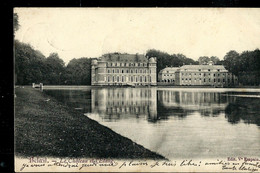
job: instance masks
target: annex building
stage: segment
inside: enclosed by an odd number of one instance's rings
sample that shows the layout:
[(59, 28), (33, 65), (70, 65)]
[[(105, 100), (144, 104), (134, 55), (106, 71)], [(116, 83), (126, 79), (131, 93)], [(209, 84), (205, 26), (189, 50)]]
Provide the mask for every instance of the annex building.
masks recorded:
[(175, 72), (180, 68), (178, 67), (167, 67), (163, 69), (158, 73), (158, 82), (168, 84), (175, 84)]
[(133, 86), (142, 85), (144, 86), (155, 85), (157, 84), (156, 73), (156, 67), (157, 65), (156, 58), (154, 57), (149, 58), (143, 55), (137, 54), (126, 54), (115, 53), (111, 54), (106, 54), (101, 57), (97, 59), (92, 59), (91, 70), (91, 85), (128, 85)]
[(223, 65), (214, 65), (211, 63), (207, 64), (209, 65), (185, 65), (181, 67), (176, 71), (175, 75), (176, 81), (176, 85), (203, 85), (207, 86), (224, 87), (232, 86), (237, 85), (238, 81), (236, 77), (231, 73), (227, 71)]

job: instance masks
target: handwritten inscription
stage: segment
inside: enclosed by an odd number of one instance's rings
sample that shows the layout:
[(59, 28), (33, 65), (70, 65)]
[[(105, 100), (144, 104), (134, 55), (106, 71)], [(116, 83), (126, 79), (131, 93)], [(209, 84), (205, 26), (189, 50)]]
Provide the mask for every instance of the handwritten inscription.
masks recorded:
[(58, 167), (68, 169), (75, 168), (72, 170), (81, 170), (87, 168), (93, 167), (98, 169), (99, 167), (114, 168), (123, 170), (126, 168), (131, 167), (140, 169), (145, 168), (154, 169), (158, 168), (158, 169), (163, 167), (168, 169), (175, 168), (181, 169), (185, 168), (195, 170), (203, 170), (199, 168), (208, 167), (213, 168), (220, 171), (245, 172), (260, 172), (260, 158), (238, 157), (229, 157), (226, 159), (220, 160), (222, 159), (216, 159), (215, 161), (195, 160), (190, 159), (171, 161), (157, 161), (135, 160), (129, 160), (125, 161), (121, 160), (117, 161), (110, 159), (66, 159), (62, 158), (50, 159), (43, 157), (44, 158), (38, 157), (30, 157), (27, 161), (21, 164), (19, 170), (24, 171), (30, 169), (41, 171), (41, 168), (52, 167)]

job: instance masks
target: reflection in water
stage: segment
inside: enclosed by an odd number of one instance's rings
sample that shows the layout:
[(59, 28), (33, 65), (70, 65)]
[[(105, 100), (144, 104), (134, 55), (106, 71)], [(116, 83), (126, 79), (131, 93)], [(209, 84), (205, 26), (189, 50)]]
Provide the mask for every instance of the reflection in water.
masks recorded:
[(260, 109), (259, 111), (260, 99), (258, 98), (249, 98), (239, 97), (233, 102), (229, 103), (229, 104), (225, 110), (225, 115), (229, 123), (236, 124), (241, 120), (243, 120), (245, 124), (246, 123), (251, 124), (258, 124), (256, 125), (260, 126)]
[(97, 113), (101, 115), (104, 120), (114, 120), (122, 118), (129, 118), (129, 116), (133, 116), (137, 118), (141, 116), (147, 117), (148, 120), (151, 121), (158, 119), (157, 114), (157, 105), (156, 103), (157, 99), (156, 88), (151, 89), (147, 88), (136, 88), (138, 89), (128, 88), (123, 89), (121, 88), (112, 88), (110, 89), (92, 89), (91, 93), (92, 103), (92, 113)]
[(83, 108), (78, 111), (84, 112), (86, 116), (97, 121), (101, 124), (110, 128), (120, 134), (131, 139), (136, 142), (151, 150), (159, 153), (170, 159), (173, 158), (223, 158), (235, 156), (260, 156), (260, 112), (259, 107), (260, 103), (259, 92), (255, 93), (237, 92), (228, 92), (224, 90), (189, 90), (146, 88), (93, 88), (88, 90), (45, 90), (45, 92), (54, 96), (59, 100), (74, 108)]

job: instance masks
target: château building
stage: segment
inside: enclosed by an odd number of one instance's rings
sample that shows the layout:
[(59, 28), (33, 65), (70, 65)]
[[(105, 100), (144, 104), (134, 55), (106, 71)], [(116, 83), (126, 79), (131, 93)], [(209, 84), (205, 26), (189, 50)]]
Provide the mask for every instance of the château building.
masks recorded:
[(158, 82), (168, 84), (175, 84), (175, 72), (180, 68), (176, 67), (167, 67), (163, 69), (158, 73)]
[(176, 80), (176, 85), (202, 85), (220, 87), (225, 87), (237, 85), (238, 82), (236, 77), (227, 71), (223, 65), (214, 65), (211, 63), (207, 64), (209, 65), (185, 65), (181, 67), (177, 70), (175, 74)]
[(156, 58), (154, 57), (149, 58), (143, 55), (135, 54), (124, 54), (115, 53), (111, 54), (105, 54), (100, 58), (92, 60), (91, 69), (91, 85), (132, 85), (130, 86), (143, 85), (148, 86), (157, 84), (156, 79)]

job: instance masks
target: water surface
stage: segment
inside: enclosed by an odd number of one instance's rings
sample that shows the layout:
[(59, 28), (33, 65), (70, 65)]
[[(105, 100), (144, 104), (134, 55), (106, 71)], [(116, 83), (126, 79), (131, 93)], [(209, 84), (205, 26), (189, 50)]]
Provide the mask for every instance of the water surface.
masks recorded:
[(77, 110), (92, 119), (120, 134), (131, 139), (137, 143), (170, 159), (177, 158), (187, 159), (196, 158), (224, 158), (234, 156), (247, 156), (256, 157), (260, 155), (260, 112), (259, 108), (260, 102), (260, 92), (256, 89), (246, 89), (242, 90), (232, 89), (200, 89), (198, 88), (194, 89), (186, 88), (180, 89), (174, 88), (91, 88), (93, 89), (64, 90), (52, 89), (43, 91), (48, 94), (52, 95), (72, 108)]

